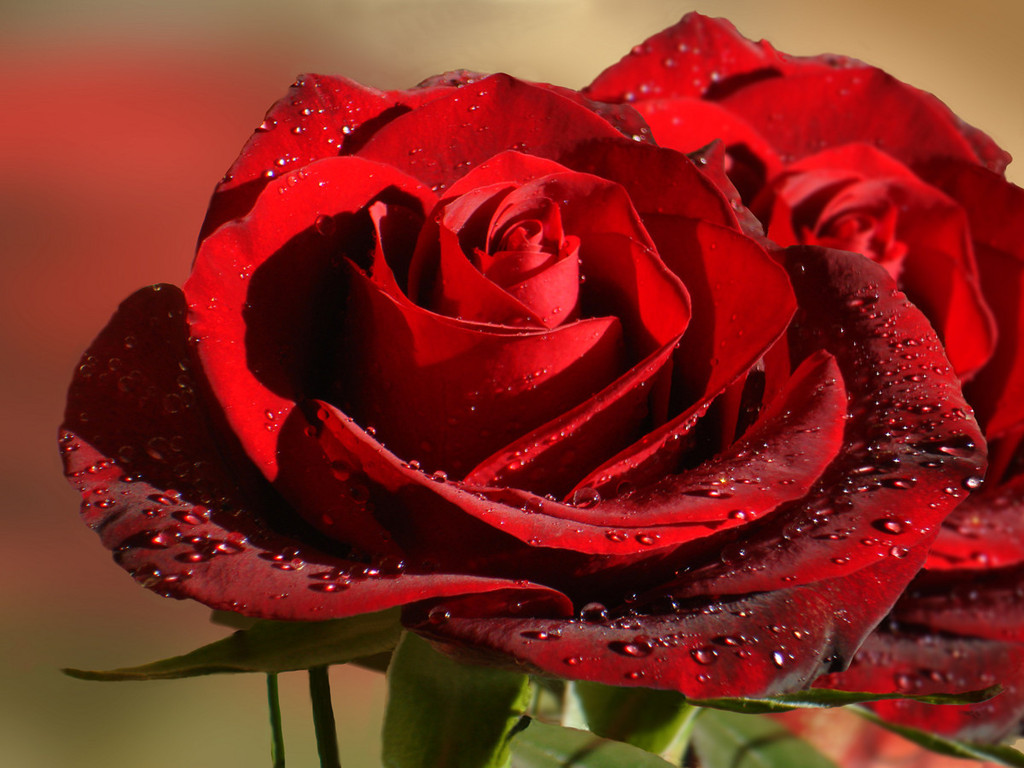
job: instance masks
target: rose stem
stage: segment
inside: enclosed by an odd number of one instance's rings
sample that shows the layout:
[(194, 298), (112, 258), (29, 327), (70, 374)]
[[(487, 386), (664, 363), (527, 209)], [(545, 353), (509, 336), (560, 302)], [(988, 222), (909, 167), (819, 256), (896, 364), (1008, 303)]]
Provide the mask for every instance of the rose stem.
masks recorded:
[(272, 738), (271, 749), (273, 768), (285, 768), (285, 756), (282, 723), (279, 700), (278, 679), (277, 673), (267, 673), (267, 694)]
[(327, 666), (317, 666), (309, 669), (309, 683), (313, 714), (314, 725), (321, 768), (341, 768), (335, 726), (335, 722), (330, 691), (330, 685)]

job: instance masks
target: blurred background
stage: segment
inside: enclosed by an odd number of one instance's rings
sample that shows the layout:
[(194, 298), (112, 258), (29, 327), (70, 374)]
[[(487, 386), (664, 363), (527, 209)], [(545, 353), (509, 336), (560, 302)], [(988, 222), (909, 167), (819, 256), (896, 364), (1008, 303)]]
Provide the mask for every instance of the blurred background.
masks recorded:
[[(184, 652), (224, 635), (201, 605), (164, 600), (134, 584), (77, 518), (78, 498), (62, 478), (55, 441), (65, 391), (78, 357), (123, 298), (145, 283), (184, 281), (210, 192), (268, 108), (300, 72), (338, 73), (381, 88), (409, 87), (431, 74), (462, 67), (581, 87), (640, 42), (691, 10), (729, 17), (747, 37), (768, 39), (782, 50), (802, 54), (837, 52), (861, 58), (941, 97), (965, 120), (985, 130), (1009, 151), (1024, 158), (1024, 51), (1020, 44), (1024, 6), (1012, 0), (861, 0), (841, 5), (817, 0), (731, 0), (686, 3), (670, 0), (218, 0), (157, 3), (144, 0), (0, 0), (0, 359), (8, 360), (0, 377), (0, 522), (0, 761), (11, 768), (233, 766), (270, 765), (262, 677), (242, 676), (144, 683), (88, 683), (61, 676), (60, 666), (103, 668), (135, 664)], [(377, 740), (383, 703), (382, 680), (369, 672), (336, 668), (331, 675), (345, 767), (379, 767)], [(282, 675), (285, 736), (290, 767), (316, 764), (304, 675)], [(1008, 176), (1020, 184), (1024, 174), (1013, 165)]]

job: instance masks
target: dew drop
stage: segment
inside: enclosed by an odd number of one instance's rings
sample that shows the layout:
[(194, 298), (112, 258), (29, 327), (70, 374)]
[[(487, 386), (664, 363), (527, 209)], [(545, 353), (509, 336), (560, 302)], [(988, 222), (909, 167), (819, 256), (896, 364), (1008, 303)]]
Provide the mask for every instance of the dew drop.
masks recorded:
[(561, 639), (561, 634), (559, 630), (555, 629), (553, 630), (525, 630), (520, 632), (521, 636), (528, 639), (532, 639), (544, 641), (551, 641)]
[(649, 642), (635, 638), (633, 642), (614, 641), (609, 644), (609, 648), (613, 651), (620, 654), (636, 658), (640, 658), (652, 655), (653, 649)]
[(713, 648), (705, 646), (703, 647), (695, 648), (690, 651), (691, 656), (697, 663), (705, 666), (713, 664), (716, 660), (718, 655), (717, 651)]
[(586, 486), (576, 490), (571, 497), (570, 502), (574, 507), (585, 509), (593, 507), (601, 501), (600, 493), (594, 487)]
[(903, 533), (905, 529), (906, 523), (894, 518), (883, 518), (873, 521), (872, 526), (878, 530), (883, 532), (897, 535)]
[(314, 226), (316, 232), (322, 236), (327, 237), (333, 235), (336, 230), (336, 222), (331, 216), (321, 215), (315, 219)]
[(579, 615), (582, 620), (588, 623), (603, 623), (607, 621), (609, 616), (606, 606), (598, 602), (591, 602), (584, 605), (580, 610)]
[(431, 624), (438, 625), (446, 623), (451, 617), (450, 611), (440, 606), (434, 606), (428, 613), (428, 620)]
[(983, 478), (976, 476), (969, 476), (963, 480), (962, 484), (963, 488), (969, 491), (974, 491), (981, 487), (983, 483)]

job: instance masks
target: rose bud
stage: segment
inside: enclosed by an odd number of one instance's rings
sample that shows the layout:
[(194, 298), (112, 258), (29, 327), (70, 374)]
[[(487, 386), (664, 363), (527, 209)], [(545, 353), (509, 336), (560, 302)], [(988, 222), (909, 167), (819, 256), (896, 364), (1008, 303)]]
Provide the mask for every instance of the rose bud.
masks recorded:
[(764, 240), (713, 160), (650, 144), (632, 109), (597, 105), (573, 91), (457, 72), (406, 92), (380, 92), (339, 78), (303, 77), (270, 112), (214, 194), (191, 275), (185, 285), (147, 288), (127, 299), (84, 357), (71, 387), (62, 440), (68, 475), (84, 494), (83, 516), (136, 580), (160, 593), (255, 617), (306, 620), (343, 617), (403, 604), (404, 624), (455, 655), (576, 679), (670, 689), (698, 698), (771, 694), (804, 687), (825, 672), (842, 669), (921, 566), (942, 521), (984, 471), (984, 441), (934, 331), (883, 268), (860, 256), (818, 246), (781, 249)]

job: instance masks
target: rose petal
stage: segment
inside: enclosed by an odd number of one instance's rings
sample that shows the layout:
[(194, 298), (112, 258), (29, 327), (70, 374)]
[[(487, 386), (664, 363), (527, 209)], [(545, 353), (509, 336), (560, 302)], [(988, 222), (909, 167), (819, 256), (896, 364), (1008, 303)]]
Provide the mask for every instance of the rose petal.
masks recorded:
[[(466, 506), (466, 511), (535, 546), (564, 548), (592, 554), (625, 555), (659, 550), (702, 539), (759, 518), (778, 505), (803, 497), (832, 459), (841, 442), (845, 409), (844, 392), (831, 357), (822, 355), (809, 360), (794, 377), (789, 390), (766, 413), (752, 431), (729, 452), (694, 469), (680, 472), (603, 500), (598, 489), (590, 486), (577, 487), (570, 504), (560, 504), (519, 490), (520, 486), (499, 489), (484, 487), (475, 490), (477, 496), (489, 504)], [(719, 550), (715, 542), (701, 542), (697, 548)], [(652, 566), (646, 576), (653, 580), (657, 570)]]
[(563, 164), (575, 170), (617, 183), (625, 190), (632, 205), (645, 225), (651, 215), (686, 217), (726, 227), (738, 228), (737, 217), (728, 198), (690, 159), (674, 150), (632, 143), (620, 140), (592, 139), (567, 148), (558, 158)]
[(696, 13), (688, 13), (676, 24), (651, 37), (636, 47), (619, 62), (605, 70), (582, 92), (591, 99), (610, 102), (631, 102), (664, 97), (700, 97), (714, 84), (733, 77), (757, 73), (768, 77), (784, 64), (782, 58), (765, 40), (756, 43), (743, 37), (731, 22), (724, 19), (706, 17)]
[(971, 705), (932, 705), (906, 700), (880, 701), (869, 705), (887, 722), (910, 726), (954, 738), (985, 743), (995, 743), (1012, 734), (1024, 714), (1024, 688), (1019, 682), (1024, 674), (1024, 647), (1009, 643), (908, 632), (895, 632), (883, 628), (868, 638), (848, 671), (828, 675), (814, 682), (815, 686), (844, 690), (889, 693), (894, 691), (911, 695), (924, 695), (936, 693), (960, 693), (979, 690), (998, 684), (1002, 686), (1002, 692), (988, 701)]
[(727, 159), (727, 173), (745, 200), (751, 200), (767, 181), (781, 171), (781, 163), (775, 149), (755, 128), (736, 114), (722, 106), (710, 101), (682, 97), (676, 98), (643, 100), (636, 105), (647, 121), (659, 145), (688, 153), (694, 152), (718, 139), (723, 143)]
[[(791, 337), (796, 355), (824, 348), (836, 356), (850, 400), (844, 447), (812, 492), (792, 506), (743, 528), (742, 555), (695, 566), (679, 584), (679, 594), (729, 593), (774, 589), (831, 578), (886, 561), (892, 564), (908, 559), (921, 563), (941, 521), (980, 479), (985, 468), (982, 437), (926, 319), (897, 291), (885, 271), (860, 255), (823, 249), (799, 247), (788, 249), (788, 266), (801, 311)], [(898, 590), (876, 584), (878, 590), (894, 600)], [(887, 607), (880, 597), (877, 607), (880, 620)]]
[(219, 400), (227, 405), (227, 418), (253, 460), (270, 480), (277, 478), (277, 426), (286, 420), (296, 400), (321, 383), (313, 381), (336, 333), (344, 294), (344, 275), (339, 263), (344, 254), (360, 259), (373, 243), (369, 216), (362, 220), (356, 215), (376, 198), (390, 197), (411, 208), (422, 210), (430, 206), (433, 196), (417, 182), (392, 169), (358, 158), (344, 157), (320, 161), (292, 175), (271, 182), (249, 215), (222, 228), (204, 242), (184, 291), (190, 306), (190, 323), (206, 373)]
[(477, 465), (464, 479), (469, 484), (529, 489), (538, 494), (565, 495), (587, 471), (638, 438), (640, 428), (647, 425), (654, 408), (650, 401), (655, 380), (671, 371), (671, 356), (679, 337), (671, 340), (594, 396), (506, 446)]
[(372, 425), (385, 445), (406, 460), (417, 460), (430, 469), (462, 474), (502, 446), (582, 402), (616, 378), (624, 367), (621, 328), (616, 318), (592, 318), (548, 331), (509, 333), (498, 328), (462, 322), (426, 311), (400, 296), (385, 293), (360, 274), (352, 274), (346, 317), (342, 322), (344, 341), (335, 354), (339, 368), (333, 401), (364, 425)]
[[(847, 97), (839, 85), (823, 91), (824, 98), (816, 98), (808, 83), (836, 75), (843, 81), (877, 77), (881, 72), (852, 58), (830, 54), (801, 58), (777, 52), (765, 40), (755, 43), (743, 37), (730, 22), (690, 13), (675, 25), (648, 39), (603, 73), (583, 92), (590, 98), (612, 102), (638, 102), (669, 97), (689, 97), (725, 101), (731, 110), (730, 96), (737, 93), (745, 100), (747, 92), (768, 85), (769, 90), (757, 96), (769, 108), (757, 110), (755, 120), (743, 109), (736, 110), (760, 127), (775, 114), (775, 128), (790, 132), (797, 140), (814, 138), (806, 129), (834, 119), (833, 127), (844, 122), (852, 125), (864, 117), (876, 128), (906, 135), (906, 125), (918, 126), (930, 136), (940, 135), (968, 154), (968, 158), (1001, 173), (1011, 158), (985, 134), (960, 120), (932, 96), (893, 80), (892, 85), (893, 110), (883, 106), (884, 93), (877, 93), (853, 110), (834, 107), (836, 95)], [(889, 121), (891, 114), (902, 114), (905, 119)], [(853, 137), (876, 136), (874, 132), (857, 134)], [(921, 150), (928, 146), (927, 138), (922, 139)], [(913, 137), (905, 145), (913, 150)], [(814, 110), (808, 117), (800, 110)]]
[(202, 228), (200, 242), (222, 224), (247, 214), (260, 193), (271, 180), (320, 159), (337, 156), (352, 143), (353, 134), (361, 127), (384, 121), (409, 109), (401, 92), (385, 93), (344, 78), (309, 74), (300, 76), (291, 87), (288, 94), (273, 105), (215, 191)]
[(724, 388), (744, 375), (786, 329), (796, 306), (786, 272), (750, 239), (726, 229), (672, 217), (647, 217), (646, 222), (665, 262), (681, 278), (691, 294), (694, 313), (676, 356), (673, 397), (678, 416), (649, 433), (645, 438), (592, 471), (578, 486), (617, 486), (624, 481), (638, 485), (675, 470), (689, 442), (681, 439)]
[(944, 160), (932, 162), (920, 169), (924, 177), (962, 205), (968, 217), (985, 298), (999, 322), (999, 336), (992, 360), (965, 388), (989, 439), (997, 437), (1024, 421), (1024, 342), (1019, 334), (1024, 325), (1024, 219), (1018, 214), (1024, 207), (1024, 191), (1006, 181), (997, 174), (967, 163)]
[[(475, 239), (477, 249), (486, 243), (486, 232), (481, 232), (479, 238), (467, 237), (464, 228), (475, 228), (474, 212), (481, 218), (488, 217), (510, 189), (499, 185), (492, 185), (466, 194), (443, 209), (437, 224), (423, 227), (410, 272), (416, 274), (414, 300), (429, 299), (429, 309), (451, 317), (485, 323), (538, 329), (550, 327), (526, 305), (483, 274), (470, 260)], [(428, 285), (434, 287), (423, 297)]]
[(898, 622), (925, 627), (932, 631), (1016, 643), (1024, 643), (1024, 609), (1021, 605), (1020, 595), (1024, 589), (1024, 564), (1019, 563), (983, 569), (926, 570), (914, 581), (893, 611), (893, 616)]
[[(933, 96), (904, 84), (878, 69), (857, 69), (827, 71), (761, 80), (733, 92), (721, 100), (721, 104), (758, 128), (761, 133), (778, 151), (784, 162), (791, 162), (825, 148), (853, 142), (869, 142), (908, 165), (937, 156), (947, 156), (972, 161), (978, 159), (973, 147), (958, 129), (959, 123), (946, 106)], [(901, 115), (899, 120), (891, 119), (894, 114)]]
[(319, 620), (378, 610), (409, 601), (473, 591), (514, 590), (523, 602), (536, 602), (534, 610), (565, 611), (566, 599), (548, 588), (500, 579), (454, 574), (405, 573), (398, 562), (351, 559), (348, 548), (317, 535), (285, 508), (236, 443), (204, 379), (188, 339), (183, 296), (174, 286), (154, 286), (129, 297), (86, 353), (70, 389), (61, 442), (67, 477), (83, 494), (82, 516), (114, 553), (115, 560), (145, 586), (167, 596), (196, 599), (211, 607), (264, 618)]
[[(1019, 475), (1008, 482), (1000, 484), (990, 483), (975, 491), (946, 518), (936, 541), (932, 546), (927, 564), (928, 569), (977, 569), (1000, 568), (1024, 562), (1024, 475)], [(954, 447), (946, 450), (960, 450)]]
[(620, 134), (609, 124), (589, 110), (551, 91), (502, 75), (493, 75), (402, 116), (382, 127), (358, 152), (361, 156), (387, 163), (439, 189), (449, 185), (474, 166), (505, 150), (511, 149), (552, 157), (583, 140), (598, 137), (619, 138)]
[[(897, 580), (908, 578), (914, 570), (901, 563), (892, 571), (886, 564), (877, 564), (860, 573), (805, 586), (730, 598), (708, 598), (692, 605), (681, 605), (672, 612), (575, 619), (509, 617), (492, 608), (486, 595), (444, 601), (430, 609), (427, 605), (409, 606), (403, 613), (403, 623), (455, 655), (470, 646), (477, 658), (490, 649), (493, 663), (512, 658), (543, 673), (619, 686), (636, 686), (676, 690), (694, 699), (742, 696), (767, 696), (804, 687), (828, 669), (842, 668), (874, 624), (876, 596), (870, 586), (889, 574)], [(447, 614), (446, 621), (431, 623), (426, 619), (430, 610)]]

